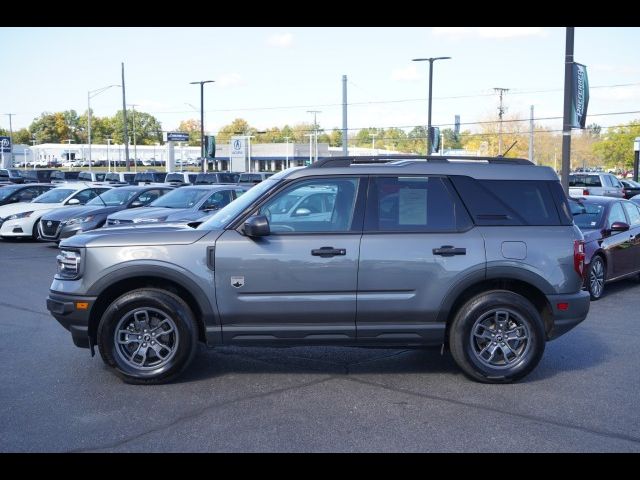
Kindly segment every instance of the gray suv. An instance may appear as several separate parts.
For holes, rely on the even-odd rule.
[[[533,370],[541,359],[547,341],[559,337],[585,319],[589,309],[589,293],[583,290],[584,244],[581,232],[573,223],[567,200],[554,171],[520,159],[435,157],[345,158],[322,159],[311,166],[285,170],[262,182],[199,225],[162,227],[154,225],[92,231],[63,240],[57,269],[47,301],[48,310],[69,331],[76,346],[92,349],[97,345],[103,359],[123,380],[133,383],[162,383],[178,377],[195,357],[197,344],[264,346],[331,345],[403,348],[441,347],[448,350],[465,374],[476,380],[495,384],[518,380]]]

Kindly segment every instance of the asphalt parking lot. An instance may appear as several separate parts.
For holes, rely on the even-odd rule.
[[[563,337],[548,344],[539,367],[520,383],[509,385],[483,385],[464,378],[449,355],[441,356],[439,351],[309,347],[280,349],[226,347],[213,350],[202,349],[188,372],[175,383],[161,386],[133,386],[125,384],[104,367],[99,355],[91,359],[89,351],[75,347],[69,334],[46,312],[45,299],[55,268],[57,249],[39,242],[0,242],[0,452],[357,452],[640,452],[640,347],[640,285],[631,280],[608,285],[604,299],[593,303],[587,320]]]

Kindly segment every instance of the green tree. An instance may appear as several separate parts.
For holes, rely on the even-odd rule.
[[[629,169],[633,168],[634,150],[633,144],[635,138],[640,136],[640,120],[635,120],[624,126],[609,129],[608,133],[604,135],[602,140],[594,144],[593,149],[595,154],[607,167]]]
[[[239,135],[254,135],[258,129],[251,127],[247,121],[241,118],[236,118],[238,119],[233,120],[231,124],[223,126],[219,131],[217,137],[217,143],[220,144],[225,143],[229,143],[232,136]]]
[[[201,146],[201,136],[200,121],[195,119],[189,119],[187,120],[181,121],[178,127],[178,131],[183,132],[189,133],[189,146]]]
[[[329,145],[333,147],[338,147],[342,146],[342,131],[336,128],[334,128],[329,135]]]
[[[136,143],[140,145],[152,145],[162,141],[162,127],[160,122],[152,115],[145,112],[135,111],[135,135]],[[113,118],[113,124],[114,128],[113,135],[113,139],[114,143],[124,143],[124,134],[123,129],[124,125],[123,116],[123,111],[119,110]],[[133,144],[134,132],[134,125],[133,112],[127,109],[127,126],[129,139]]]
[[[13,133],[13,143],[16,144],[22,144],[31,145],[31,134],[27,128],[23,128]]]
[[[448,150],[451,149],[462,149],[462,144],[461,140],[460,135],[456,135],[453,129],[448,128],[441,131],[443,138],[444,148]]]
[[[78,134],[80,129],[79,118],[74,109],[69,111],[50,113],[45,112],[33,121],[28,130],[36,137],[37,143],[63,143],[70,138],[76,142],[80,141]]]
[[[427,136],[426,131],[426,127],[420,126],[416,126],[408,133],[407,138],[407,151],[410,153],[426,154],[426,140]]]

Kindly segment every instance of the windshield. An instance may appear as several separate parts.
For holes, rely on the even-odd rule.
[[[239,214],[254,203],[264,193],[277,185],[279,178],[273,177],[260,183],[220,210],[198,227],[198,229],[213,230],[223,228],[233,219]]]
[[[94,198],[86,204],[89,206],[119,206],[124,205],[138,192],[134,190],[113,189],[107,191],[99,196]]]
[[[597,203],[573,201],[569,201],[574,222],[580,229],[596,229],[600,224],[605,209],[605,205]]]
[[[64,200],[70,195],[77,190],[72,189],[60,188],[55,188],[45,193],[34,199],[32,203],[60,203]]]
[[[16,187],[10,186],[6,186],[2,188],[0,188],[0,201],[2,201],[9,197],[11,195],[17,190],[23,187],[17,186]]]
[[[204,197],[210,194],[212,192],[205,189],[182,187],[181,188],[168,193],[157,200],[156,200],[148,205],[152,207],[161,207],[179,209],[186,208],[190,208],[197,204]]]

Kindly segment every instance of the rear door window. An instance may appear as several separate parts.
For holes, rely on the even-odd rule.
[[[623,202],[623,206],[629,218],[631,228],[632,227],[640,226],[640,208],[632,202]]]

